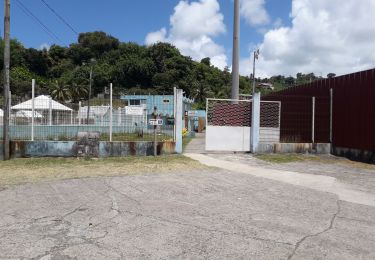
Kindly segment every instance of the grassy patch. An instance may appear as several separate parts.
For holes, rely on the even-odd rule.
[[[273,163],[284,163],[299,162],[309,160],[319,160],[319,157],[311,155],[295,154],[258,154],[260,155],[255,155],[255,157],[261,160]]]
[[[83,178],[105,176],[113,176],[132,175],[146,173],[162,173],[187,171],[207,168],[197,162],[186,157],[177,155],[153,157],[133,157],[115,158],[95,159],[57,158],[36,158],[16,159],[8,161],[0,161],[0,187],[28,183],[32,183],[68,179]]]
[[[319,163],[332,164],[337,164],[343,166],[354,168],[370,170],[375,170],[375,164],[367,164],[365,163],[352,161],[346,158],[329,155],[316,155],[294,154],[260,154],[254,156],[261,160],[272,163],[285,163],[302,162],[307,161]]]

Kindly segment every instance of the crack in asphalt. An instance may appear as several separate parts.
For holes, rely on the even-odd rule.
[[[105,181],[103,183],[110,189],[108,190],[112,190],[112,191],[121,195],[131,201],[132,201],[138,205],[142,204],[137,200],[126,194],[120,191],[114,187],[109,183]],[[108,191],[105,192],[108,193]],[[112,201],[112,198],[111,199]]]
[[[157,220],[168,223],[191,227],[201,230],[209,232],[215,232],[220,233],[226,235],[233,235],[256,240],[261,241],[268,242],[285,245],[292,246],[294,245],[291,243],[274,240],[270,239],[262,238],[254,236],[246,236],[246,235],[234,232],[229,232],[218,229],[214,229],[206,228],[201,226],[188,223],[184,223],[182,222],[169,220],[158,216],[150,215],[143,214],[131,211],[125,210],[120,210],[120,212],[128,213],[129,214],[143,217],[153,219],[153,220]]]
[[[291,254],[288,256],[288,260],[290,260],[292,259],[299,248],[304,241],[309,238],[318,236],[332,229],[335,221],[337,217],[341,210],[340,201],[341,200],[337,200],[336,202],[337,206],[337,210],[336,211],[332,216],[330,220],[330,223],[328,227],[322,231],[313,234],[307,235],[300,239],[295,245],[295,247]]]

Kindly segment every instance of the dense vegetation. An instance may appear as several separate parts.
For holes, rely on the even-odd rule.
[[[122,43],[117,39],[103,32],[80,33],[77,43],[73,43],[68,47],[53,45],[50,49],[38,50],[31,48],[25,48],[19,41],[12,39],[11,44],[11,87],[12,95],[22,98],[30,96],[31,88],[31,79],[35,78],[37,82],[37,94],[49,94],[61,101],[70,101],[74,102],[87,99],[88,95],[89,76],[91,68],[93,72],[93,96],[104,92],[106,86],[112,81],[116,93],[134,93],[169,94],[173,92],[173,87],[182,88],[189,97],[195,98],[199,106],[203,106],[206,97],[229,98],[231,79],[231,75],[228,68],[221,70],[211,65],[209,57],[199,62],[195,62],[189,57],[182,56],[177,48],[167,43],[160,43],[150,46],[141,46],[135,43]],[[273,83],[279,89],[317,79],[313,74],[297,74],[297,78],[280,76],[264,79],[258,81]],[[250,77],[240,77],[240,93],[250,93],[251,86]],[[2,69],[3,63],[3,41],[0,41],[0,63]],[[1,77],[1,89],[3,78]]]

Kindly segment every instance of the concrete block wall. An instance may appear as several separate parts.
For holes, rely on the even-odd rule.
[[[80,156],[78,153],[78,143],[74,141],[11,141],[11,157],[14,158],[41,157],[75,157]],[[153,155],[153,142],[99,142],[98,145],[99,157],[119,157],[136,155],[137,156],[146,156]],[[175,142],[158,142],[157,147],[158,155],[175,154]],[[1,151],[0,156],[1,161],[3,158],[2,148],[3,150],[3,145],[0,141],[0,147]]]
[[[326,154],[330,154],[331,146],[329,143],[318,143],[314,144],[310,143],[260,143],[258,149],[258,153],[305,153]]]

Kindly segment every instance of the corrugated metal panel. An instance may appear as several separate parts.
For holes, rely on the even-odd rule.
[[[333,142],[333,146],[365,150],[375,150],[375,69],[374,69],[337,77],[332,79],[326,79],[287,89],[264,97],[264,100],[282,101],[281,120],[281,140],[287,141],[306,142],[311,142],[312,129],[312,96],[316,97],[315,142],[328,142],[330,135],[330,89],[333,88],[333,112],[332,116]]]

